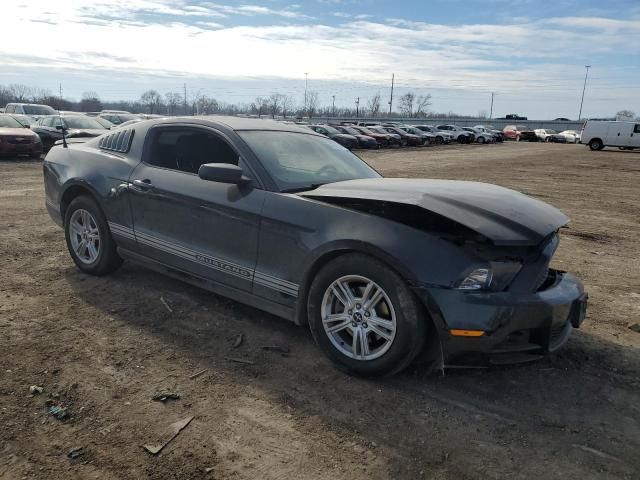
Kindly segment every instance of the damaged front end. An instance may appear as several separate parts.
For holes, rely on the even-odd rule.
[[[456,247],[458,254],[455,260],[448,251],[437,260],[443,264],[453,264],[462,257],[469,260],[465,269],[450,268],[451,276],[445,281],[432,281],[428,271],[418,273],[419,281],[412,282],[415,293],[422,300],[438,332],[443,364],[449,365],[468,354],[481,354],[492,363],[513,363],[538,359],[541,353],[557,350],[565,344],[573,328],[578,328],[585,317],[587,296],[580,281],[571,274],[550,268],[550,264],[559,244],[559,231],[569,220],[562,212],[547,204],[510,190],[490,185],[466,182],[378,179],[330,184],[303,195],[317,200],[378,217],[416,229]]]

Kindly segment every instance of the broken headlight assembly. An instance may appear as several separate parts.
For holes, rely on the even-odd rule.
[[[495,291],[503,291],[508,287],[522,267],[522,264],[518,262],[490,262],[489,265],[475,268],[466,274],[457,284],[455,288],[459,290],[470,291],[488,290]]]

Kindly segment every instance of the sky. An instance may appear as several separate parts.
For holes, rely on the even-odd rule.
[[[395,98],[411,90],[418,95],[432,94],[431,111],[470,114],[489,113],[494,92],[493,116],[515,113],[537,119],[578,116],[586,65],[590,66],[582,116],[610,116],[624,108],[640,113],[640,1],[636,0],[383,0],[299,0],[295,3],[278,0],[249,0],[225,3],[195,0],[11,0],[3,2],[0,35],[0,84],[21,83],[58,93],[61,85],[64,98],[79,99],[85,91],[97,92],[102,100],[135,100],[147,89],[183,93],[186,84],[188,98],[207,95],[228,103],[249,103],[256,97],[278,93],[290,95],[301,106],[307,78],[307,89],[317,91],[320,105],[330,105],[334,94],[336,106],[353,106],[359,96],[361,108],[378,91],[385,107],[389,99],[391,76],[395,74]]]

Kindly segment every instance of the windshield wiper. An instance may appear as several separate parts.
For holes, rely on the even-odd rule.
[[[304,186],[281,190],[281,193],[295,193],[312,190],[316,189],[321,186],[327,184],[325,183],[315,183],[308,185]]]

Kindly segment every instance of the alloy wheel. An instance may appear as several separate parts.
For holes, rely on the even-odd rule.
[[[348,275],[335,280],[326,290],[322,300],[321,309],[321,317],[324,330],[334,347],[342,354],[353,359],[366,361],[378,358],[386,353],[393,343],[396,333],[396,314],[390,298],[380,286],[368,278],[357,275]]]
[[[75,254],[80,261],[85,264],[91,264],[96,261],[100,253],[101,243],[99,227],[94,217],[87,210],[79,209],[72,213],[69,225],[69,236],[72,248]]]

